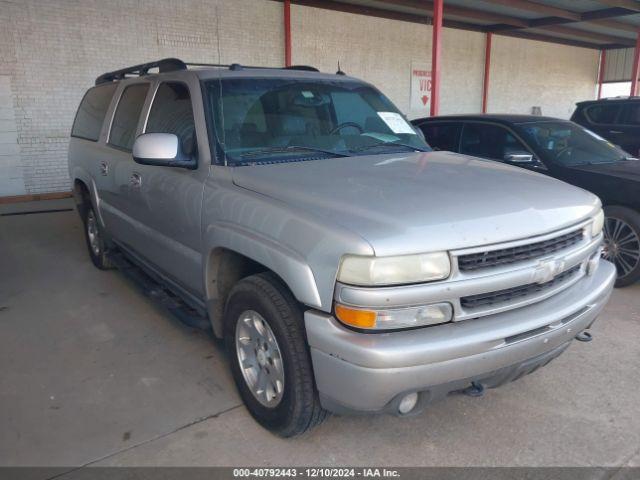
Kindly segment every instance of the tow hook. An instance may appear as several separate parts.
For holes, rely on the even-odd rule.
[[[581,342],[589,342],[593,340],[593,336],[587,331],[583,331],[575,336],[575,339]]]
[[[475,397],[479,397],[483,396],[484,392],[484,387],[481,383],[477,382],[472,382],[471,385],[463,390],[462,391],[463,394],[468,396]]]

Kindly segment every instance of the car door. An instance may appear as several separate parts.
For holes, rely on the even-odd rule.
[[[636,101],[624,102],[616,123],[617,141],[611,141],[634,157],[640,156],[640,102]]]
[[[428,121],[418,125],[418,127],[423,133],[427,142],[434,150],[444,151],[459,152],[460,135],[462,130],[462,122],[436,122]]]
[[[201,298],[203,292],[202,275],[201,232],[201,210],[204,182],[208,173],[208,162],[199,161],[196,169],[175,167],[132,164],[129,199],[132,215],[138,227],[139,234],[133,247],[137,254],[175,287],[196,298]],[[169,133],[177,135],[183,152],[198,159],[198,151],[208,147],[206,143],[198,144],[199,138],[207,135],[197,135],[194,111],[194,91],[201,110],[201,99],[197,81],[190,85],[186,80],[166,80],[156,84],[143,129],[143,133]]]
[[[486,122],[473,122],[467,121],[463,125],[460,142],[460,153],[516,165],[520,167],[538,171],[545,168],[532,149],[523,142],[515,132],[503,125]],[[531,161],[526,162],[513,160],[514,155],[531,155]]]
[[[116,94],[118,98],[110,122],[105,144],[97,154],[99,177],[100,210],[107,229],[116,242],[130,246],[135,241],[136,231],[131,214],[131,207],[129,201],[129,184],[133,162],[131,154],[132,145],[137,133],[141,113],[150,85],[149,81],[121,84],[119,90]]]

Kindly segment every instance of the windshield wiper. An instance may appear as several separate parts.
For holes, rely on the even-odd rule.
[[[239,158],[248,158],[271,154],[274,153],[290,153],[298,151],[303,151],[324,153],[338,157],[349,157],[351,155],[330,150],[313,147],[290,145],[288,146],[275,146],[262,148],[241,154]]]
[[[376,148],[383,147],[403,147],[422,152],[429,152],[430,150],[404,143],[393,141],[386,142],[382,142],[370,145],[359,147],[355,149],[350,149],[349,151],[354,153],[356,152],[360,152]]]

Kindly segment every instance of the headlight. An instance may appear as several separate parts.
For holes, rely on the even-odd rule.
[[[365,330],[382,330],[399,329],[428,326],[449,322],[453,315],[453,309],[450,303],[439,303],[435,304],[406,308],[373,310],[349,307],[339,304],[335,304],[335,313],[337,318],[346,325]]]
[[[593,219],[591,226],[591,236],[594,237],[598,236],[602,232],[604,224],[604,218],[605,220],[604,214],[602,209],[600,209]]]
[[[342,258],[337,277],[338,281],[348,284],[366,286],[379,286],[405,284],[425,282],[447,278],[450,273],[450,261],[447,252],[432,253],[387,257],[372,257],[347,255]]]

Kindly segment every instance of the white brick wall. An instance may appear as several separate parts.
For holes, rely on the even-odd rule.
[[[189,61],[212,62],[236,62],[258,65],[283,65],[282,5],[277,2],[258,0],[0,0],[0,75],[9,75],[12,94],[11,105],[17,127],[17,141],[20,154],[20,167],[13,166],[13,172],[20,170],[21,188],[16,188],[15,182],[0,181],[0,196],[22,193],[32,194],[70,190],[66,158],[69,133],[77,106],[83,94],[100,73],[129,65],[171,56]],[[8,162],[0,155],[0,175],[4,175]],[[217,36],[218,28],[221,41],[219,59]]]
[[[0,196],[22,193],[33,194],[69,190],[66,161],[68,137],[76,108],[84,92],[100,73],[133,64],[171,56],[190,61],[280,66],[284,62],[282,2],[264,0],[0,0],[0,75],[11,80],[6,86],[11,95],[0,95],[0,114],[13,117],[16,142],[10,146],[17,154],[0,156]],[[411,62],[431,62],[431,28],[427,26],[293,5],[292,13],[293,62],[318,66],[322,71],[336,71],[338,59],[346,72],[375,84],[406,112],[409,105],[409,74]],[[581,49],[495,36],[489,109],[528,112],[532,105],[541,105],[544,113],[567,116],[573,102],[593,97],[597,65],[597,52]],[[444,28],[441,100],[441,113],[480,111],[484,57],[484,34]]]

